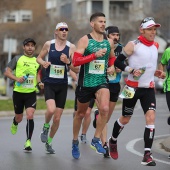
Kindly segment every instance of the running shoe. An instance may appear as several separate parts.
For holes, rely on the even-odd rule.
[[[80,158],[80,154],[79,145],[78,143],[76,144],[73,143],[72,146],[72,154],[73,158],[78,159]]]
[[[94,112],[94,118],[93,123],[93,127],[96,128],[96,124],[97,118],[99,114],[99,112],[97,108]]]
[[[10,130],[11,128],[11,133],[14,135],[17,133],[18,125],[14,125],[14,123],[12,123],[11,127]]]
[[[45,145],[46,151],[50,154],[55,154],[55,150],[53,149],[52,148],[52,144],[48,144],[48,143],[47,141]]]
[[[103,147],[106,151],[106,154],[104,154],[104,158],[110,158],[109,151],[109,149],[106,142],[105,143],[103,146]]]
[[[87,141],[86,134],[82,134],[80,137],[82,143],[85,143],[83,144],[87,143]]]
[[[118,153],[117,148],[117,144],[112,144],[111,141],[111,137],[109,140],[109,149],[110,155],[112,158],[116,160],[117,158],[118,160]]]
[[[94,141],[92,138],[91,146],[90,146],[94,151],[95,149],[96,153],[101,154],[106,154],[106,150],[102,147],[102,144],[100,140]]]
[[[47,142],[48,138],[49,126],[48,128],[44,126],[43,125],[43,129],[40,136],[41,140],[43,143]]]
[[[151,154],[153,154],[149,152],[145,154],[141,163],[142,165],[149,166],[156,166],[155,160],[154,162],[152,155],[151,157]]]
[[[32,151],[32,147],[30,139],[29,139],[25,142],[24,149],[26,151]]]

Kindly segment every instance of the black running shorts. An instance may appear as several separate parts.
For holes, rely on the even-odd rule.
[[[13,94],[13,99],[14,109],[16,114],[22,114],[24,110],[24,106],[26,110],[28,108],[30,107],[36,109],[36,92],[26,93],[21,93],[14,91]]]

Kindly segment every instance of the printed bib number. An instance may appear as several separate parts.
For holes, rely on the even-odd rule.
[[[27,88],[33,88],[34,86],[34,76],[30,75],[29,76],[21,85],[22,87]]]
[[[104,74],[105,62],[105,60],[94,60],[90,62],[89,69],[89,73],[94,74]]]
[[[133,98],[135,93],[135,89],[126,85],[125,85],[120,95],[118,96],[121,98],[125,99],[129,99]]]
[[[64,78],[64,76],[65,66],[55,65],[51,65],[50,70],[50,72],[49,77],[54,78]]]

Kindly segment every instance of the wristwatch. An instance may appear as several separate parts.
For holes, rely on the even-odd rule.
[[[71,60],[69,64],[66,65],[69,66],[71,65]]]

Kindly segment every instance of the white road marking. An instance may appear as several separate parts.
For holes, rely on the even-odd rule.
[[[129,152],[133,152],[132,153],[137,155],[143,157],[143,153],[141,153],[135,150],[134,147],[135,143],[141,140],[143,140],[143,138],[138,138],[136,139],[135,139],[127,143],[126,148]],[[170,165],[170,162],[164,161],[159,159],[155,159],[155,158],[153,159],[157,162],[159,162]],[[169,136],[169,134],[164,135],[156,136],[155,137],[155,138],[159,138]]]

